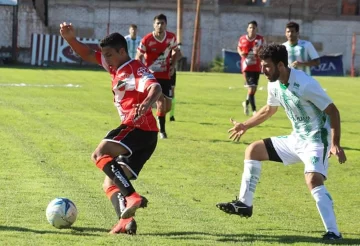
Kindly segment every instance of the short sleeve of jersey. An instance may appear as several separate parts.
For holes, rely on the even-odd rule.
[[[268,82],[268,92],[267,105],[272,106],[281,106],[280,102],[276,96],[276,92],[275,83],[279,83],[277,82]]]
[[[172,40],[170,44],[171,45],[171,49],[174,50],[178,48],[177,38],[176,37],[174,33]]]
[[[143,54],[146,53],[147,49],[146,48],[146,37],[145,37],[140,41],[139,45],[138,50],[139,51]]]
[[[159,84],[153,74],[149,72],[150,73],[144,73],[139,79],[137,84],[136,85],[136,90],[143,93],[143,92],[147,91],[150,87],[155,85],[158,84]]]
[[[313,60],[319,58],[319,56],[317,52],[311,42],[307,42],[306,46],[307,52],[311,60]]]
[[[238,47],[241,48],[245,46],[246,46],[246,42],[243,41],[243,37],[242,35],[239,39],[238,43]]]
[[[109,65],[106,62],[101,53],[102,52],[96,51],[95,52],[95,56],[98,63],[98,64],[108,71],[110,71]]]
[[[312,103],[319,109],[323,112],[327,107],[328,105],[332,103],[332,101],[328,95],[325,92],[321,86],[316,80],[312,79],[312,83],[308,83],[304,90],[303,95],[303,99],[304,99]]]

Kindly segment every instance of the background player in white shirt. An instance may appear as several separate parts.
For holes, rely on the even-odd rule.
[[[305,72],[309,75],[311,75],[311,66],[316,66],[320,65],[320,59],[318,54],[311,42],[304,40],[299,40],[299,24],[293,22],[289,22],[286,26],[285,35],[288,41],[282,44],[286,46],[288,54],[288,62],[290,66],[294,68],[299,69]]]
[[[303,162],[306,183],[315,201],[326,231],[322,239],[330,240],[341,239],[342,237],[338,229],[333,208],[333,202],[329,193],[323,184],[327,177],[329,152],[337,157],[340,165],[347,160],[344,151],[340,146],[340,116],[337,108],[321,87],[317,81],[303,72],[288,67],[287,52],[285,46],[277,44],[270,44],[263,47],[259,54],[264,74],[269,81],[267,105],[260,109],[256,115],[241,124],[231,119],[234,127],[229,130],[231,139],[238,141],[247,130],[260,124],[275,114],[279,106],[284,107],[285,111],[293,126],[293,132],[287,136],[272,137],[254,142],[248,146],[245,152],[244,169],[240,190],[239,199],[228,203],[218,203],[217,207],[227,213],[251,218],[253,211],[253,197],[261,172],[261,161],[271,161],[282,162],[286,165]]]
[[[125,38],[127,42],[128,52],[131,59],[135,59],[136,53],[137,53],[137,49],[140,43],[142,38],[139,36],[137,36],[137,25],[133,24],[131,24],[129,28],[129,35],[125,36]]]

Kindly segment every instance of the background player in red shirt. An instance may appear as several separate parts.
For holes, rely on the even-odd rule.
[[[157,102],[157,113],[160,129],[160,138],[167,138],[165,127],[166,117],[166,113],[171,110],[171,101],[173,97],[171,80],[170,80],[172,72],[175,68],[177,62],[181,55],[177,45],[176,36],[174,33],[166,31],[167,19],[165,15],[161,14],[154,17],[154,31],[144,36],[139,46],[136,59],[144,60],[145,64],[154,75],[159,82],[162,88],[163,96],[161,96]]]
[[[146,207],[147,203],[146,198],[139,195],[131,184],[130,179],[136,179],[144,164],[149,159],[156,147],[158,130],[155,118],[152,113],[151,106],[161,96],[161,87],[153,75],[140,61],[131,59],[128,54],[126,39],[118,33],[113,33],[107,36],[100,42],[101,52],[95,52],[86,45],[78,41],[75,36],[75,32],[73,26],[64,22],[60,26],[60,33],[64,39],[68,42],[72,49],[85,61],[101,65],[110,73],[112,80],[112,89],[114,96],[114,103],[118,110],[122,122],[120,126],[115,129],[111,130],[99,144],[92,155],[92,159],[96,164],[107,176],[104,181],[103,187],[106,194],[111,201],[119,218],[119,222],[113,228],[109,233],[124,233],[135,234],[137,228],[135,220],[132,218],[139,207]]]
[[[257,54],[261,48],[264,43],[264,38],[260,35],[257,34],[257,21],[252,21],[248,23],[247,34],[240,37],[237,50],[241,58],[241,65],[242,71],[246,81],[245,86],[248,87],[248,91],[246,99],[242,104],[244,108],[244,113],[249,116],[249,111],[248,106],[251,105],[252,111],[254,115],[256,112],[255,94],[257,89],[261,67],[260,60]]]

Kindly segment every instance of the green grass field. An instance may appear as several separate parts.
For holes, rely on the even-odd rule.
[[[268,121],[246,133],[240,143],[233,143],[228,138],[227,131],[231,126],[228,118],[233,117],[238,121],[245,120],[241,106],[245,93],[242,75],[198,73],[179,73],[176,94],[176,122],[167,122],[168,139],[159,141],[157,149],[142,171],[138,180],[134,182],[135,189],[150,200],[148,208],[137,211],[138,235],[134,236],[106,234],[116,221],[115,212],[102,190],[103,175],[90,160],[91,153],[108,131],[118,126],[119,118],[113,105],[109,75],[104,71],[35,69],[25,68],[0,68],[0,154],[1,158],[0,199],[0,245],[196,245],[319,245],[323,243],[320,237],[323,232],[323,226],[312,197],[305,186],[302,164],[285,167],[281,164],[268,162],[263,164],[262,174],[254,202],[254,216],[248,219],[227,215],[215,207],[216,202],[230,201],[238,195],[243,165],[243,157],[246,146],[253,141],[275,135],[284,135],[291,132],[291,126],[282,109]],[[334,200],[338,223],[345,239],[335,244],[348,245],[360,245],[359,182],[360,171],[359,108],[360,82],[358,78],[344,78],[318,77],[319,81],[333,99],[341,112],[342,124],[342,144],[349,160],[343,166],[332,160],[326,185]],[[45,215],[46,206],[54,197],[67,197],[74,201],[79,211],[78,218],[72,228],[59,230],[48,224]],[[258,107],[266,103],[266,84],[263,76],[257,96]]]

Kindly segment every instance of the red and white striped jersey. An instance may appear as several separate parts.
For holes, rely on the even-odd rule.
[[[176,34],[166,31],[163,40],[159,40],[155,38],[154,33],[150,33],[145,36],[140,43],[138,49],[143,55],[144,53],[145,64],[150,70],[156,78],[163,79],[170,79],[170,61],[172,50],[176,50],[177,46]]]
[[[99,64],[105,68],[110,74],[112,78],[112,89],[114,96],[114,104],[117,109],[122,122],[122,124],[148,131],[158,131],[157,123],[153,115],[151,108],[142,116],[135,121],[136,114],[133,105],[136,104],[141,104],[148,95],[148,89],[158,83],[154,76],[143,63],[137,60],[130,60],[117,69],[113,68],[106,63],[105,59],[100,52],[96,52],[96,58]]]
[[[255,55],[253,51],[253,47],[260,47],[264,44],[264,40],[263,36],[259,35],[256,35],[255,39],[249,40],[248,35],[244,35],[239,38],[238,46],[240,50],[246,53],[247,53],[246,57],[241,57],[241,64],[242,72],[246,71],[261,72],[261,67],[260,60],[257,55]]]

